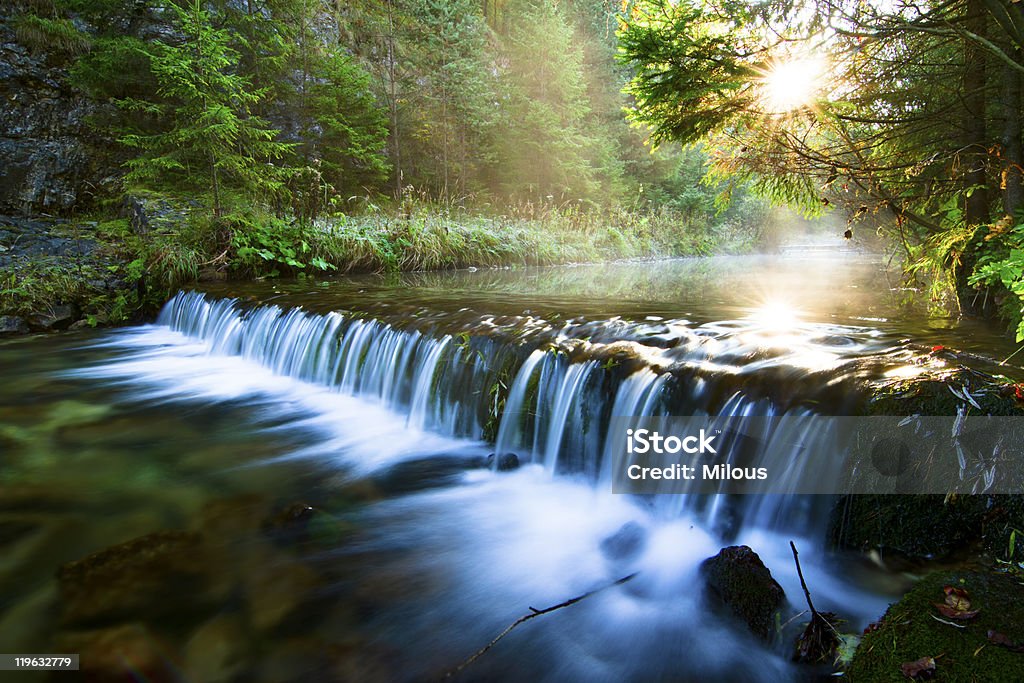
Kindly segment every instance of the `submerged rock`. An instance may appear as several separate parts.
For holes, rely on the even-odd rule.
[[[184,647],[184,668],[189,680],[217,683],[236,679],[249,662],[248,641],[244,621],[237,615],[227,614],[216,616],[195,631]]]
[[[625,560],[634,558],[645,548],[647,540],[647,532],[641,525],[635,522],[629,522],[624,525],[614,534],[604,539],[600,545],[601,551],[609,560]]]
[[[174,647],[144,624],[140,623],[128,623],[108,628],[66,633],[57,640],[57,650],[61,652],[73,652],[80,655],[80,680],[99,683],[133,681],[146,681],[150,683],[176,683],[182,680],[180,672],[180,656]]]
[[[158,618],[164,615],[195,611],[211,601],[211,569],[199,534],[179,531],[161,531],[116,545],[60,567],[57,575],[62,611],[61,620],[66,626],[116,620],[129,617],[137,619]]]
[[[756,553],[748,546],[731,546],[722,549],[719,554],[704,561],[700,567],[700,572],[706,583],[708,597],[712,603],[724,608],[745,623],[755,635],[767,639],[771,636],[776,614],[785,603],[785,593]]]

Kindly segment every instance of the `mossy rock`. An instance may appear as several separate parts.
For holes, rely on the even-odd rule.
[[[704,561],[700,567],[700,572],[706,583],[707,594],[712,606],[730,614],[747,625],[752,633],[764,639],[769,639],[773,631],[777,613],[787,603],[784,591],[755,552],[747,546],[731,546],[722,549],[717,555]]]
[[[940,495],[848,495],[839,499],[832,512],[829,528],[829,542],[833,547],[861,551],[875,550],[912,559],[943,559],[969,552],[984,552],[999,558],[1007,554],[1013,529],[1024,529],[1024,495],[962,495],[945,497]],[[1017,554],[1024,552],[1024,534],[1016,533]]]
[[[968,368],[959,366],[927,373],[917,377],[876,383],[871,390],[871,396],[864,410],[866,415],[892,415],[955,416],[961,408],[966,409],[968,415],[1013,416],[1024,415],[1024,404],[1016,397],[1014,385],[1006,379]],[[952,393],[951,388],[961,391],[966,389],[979,405],[979,409]]]
[[[890,607],[879,624],[865,634],[846,673],[845,679],[854,683],[905,683],[910,679],[901,671],[901,664],[927,657],[936,658],[936,669],[932,681],[954,683],[1018,683],[1024,680],[1024,654],[992,644],[988,638],[989,631],[995,631],[1016,642],[1024,642],[1024,586],[1019,579],[1005,574],[936,572],[921,581],[904,598]],[[932,617],[942,618],[934,604],[943,602],[945,585],[967,590],[972,608],[981,610],[974,619],[958,622],[963,629],[938,621]]]

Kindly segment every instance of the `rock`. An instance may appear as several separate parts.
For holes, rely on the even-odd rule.
[[[517,454],[509,452],[511,453],[505,453],[497,457],[496,467],[497,471],[510,471],[518,469],[520,466],[520,462]]]
[[[46,311],[32,316],[30,320],[32,327],[44,330],[63,330],[68,328],[71,324],[77,320],[79,316],[77,306],[70,304],[58,304],[51,307]]]
[[[745,623],[754,634],[766,640],[772,635],[775,615],[786,601],[783,589],[774,579],[757,554],[748,546],[731,546],[723,549],[715,556],[704,561],[700,567],[700,572],[706,582],[707,594],[712,604],[724,607],[733,615]]]
[[[957,682],[986,681],[1007,682],[1024,680],[1024,654],[998,643],[1002,640],[989,634],[1001,634],[1015,644],[1024,640],[1024,586],[1010,574],[981,572],[936,572],[925,577],[905,596],[890,606],[881,620],[867,628],[843,679],[855,682],[908,681],[901,671],[901,664],[933,656],[936,662],[935,680]],[[977,616],[963,620],[948,619],[939,614],[936,604],[944,604],[946,585],[965,591],[972,610],[978,610]],[[935,620],[958,621],[960,628]]]
[[[371,478],[380,491],[388,495],[397,495],[406,494],[434,487],[451,485],[459,480],[466,470],[484,466],[486,462],[483,457],[470,457],[443,454],[415,459],[398,463]]]
[[[122,683],[126,681],[146,681],[150,683],[177,683],[181,681],[180,670],[180,656],[171,645],[142,623],[128,623],[109,628],[76,632],[67,632],[58,638],[56,651],[80,654],[80,676],[82,680],[98,683]]]
[[[188,680],[201,681],[208,683],[218,683],[235,679],[249,663],[249,643],[242,620],[239,615],[225,614],[213,618],[195,631],[184,647],[184,666]]]
[[[829,541],[833,547],[863,552],[875,550],[894,559],[918,561],[951,558],[979,547],[990,552],[1005,553],[1013,529],[1024,516],[1024,495],[989,496],[985,495],[945,497],[941,495],[848,495],[838,499],[830,517]],[[1014,538],[1018,544],[1017,552],[1024,552],[1024,538]]]
[[[210,593],[214,582],[210,578],[219,568],[208,566],[200,534],[178,531],[161,531],[116,545],[60,567],[57,574],[62,610],[61,620],[66,625],[77,625],[114,620],[129,617],[137,619],[158,619],[171,615],[189,614],[205,608],[216,598]]]
[[[29,327],[23,318],[16,316],[5,315],[0,317],[0,336],[26,334],[29,332]]]
[[[600,547],[606,558],[613,560],[623,560],[635,558],[645,547],[647,539],[647,532],[641,525],[635,522],[629,522],[624,525],[613,535],[606,538],[601,542]]]

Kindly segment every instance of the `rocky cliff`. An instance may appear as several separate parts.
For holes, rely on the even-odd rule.
[[[69,60],[56,51],[31,48],[18,39],[15,9],[5,2],[0,8],[0,123],[0,214],[66,214],[87,204],[116,178],[117,162],[109,156],[109,141],[99,140],[87,121],[102,106],[88,100],[67,84]]]

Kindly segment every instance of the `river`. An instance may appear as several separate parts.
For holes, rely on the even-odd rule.
[[[635,573],[636,578],[518,627],[465,671],[467,680],[610,681],[787,681],[801,677],[781,646],[762,643],[707,608],[697,567],[726,544],[747,544],[759,553],[796,607],[803,601],[787,541],[796,540],[817,607],[841,613],[855,632],[877,617],[908,583],[857,558],[826,552],[827,500],[802,496],[737,504],[723,496],[632,496],[611,494],[604,451],[610,415],[717,415],[856,414],[868,382],[904,370],[938,344],[976,352],[982,367],[1010,355],[1015,347],[992,326],[929,313],[876,257],[838,249],[811,255],[725,257],[519,270],[491,270],[220,284],[175,296],[154,324],[0,342],[0,652],[50,652],[89,631],[142,620],[181,680],[210,680],[210,653],[193,641],[206,623],[234,625],[217,632],[237,661],[219,663],[219,680],[423,680],[451,670],[518,618]],[[195,529],[222,547],[239,547],[238,589],[185,616],[168,609],[181,595],[159,595],[138,612],[70,623],[54,575],[58,565],[162,529]],[[300,549],[283,548],[261,520],[300,501],[318,510],[316,534],[305,530]],[[490,454],[515,453],[520,466],[505,472],[487,464]],[[623,552],[609,550],[625,528],[637,539]]]

